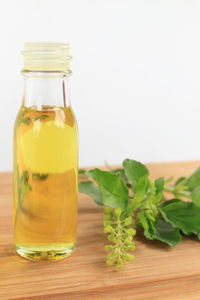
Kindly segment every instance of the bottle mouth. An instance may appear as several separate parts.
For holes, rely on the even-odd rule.
[[[31,43],[25,43],[24,46],[24,51],[23,49],[22,53],[24,56],[24,70],[31,71],[69,71],[70,73],[69,64],[72,57],[69,54],[69,44],[65,43],[49,42],[33,42]]]

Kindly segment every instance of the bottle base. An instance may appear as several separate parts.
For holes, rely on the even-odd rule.
[[[28,247],[16,245],[16,251],[21,257],[34,261],[56,261],[61,260],[71,255],[75,248],[75,245],[71,244],[61,248],[52,247],[54,248],[47,246],[43,246],[35,248],[33,247]]]

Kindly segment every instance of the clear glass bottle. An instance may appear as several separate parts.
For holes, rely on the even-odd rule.
[[[58,260],[70,255],[74,248],[76,243],[77,211],[77,177],[78,153],[76,120],[70,105],[68,79],[71,72],[69,68],[70,57],[68,44],[44,42],[45,43],[26,43],[24,50],[24,68],[22,72],[25,82],[24,94],[21,108],[16,119],[14,132],[14,239],[16,250],[21,256],[33,260]]]

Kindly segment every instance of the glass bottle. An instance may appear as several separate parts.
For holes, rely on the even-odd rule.
[[[70,74],[69,65],[70,58],[68,44],[43,42],[41,43],[25,43],[24,52],[24,68],[22,72],[24,79],[24,94],[21,108],[15,121],[14,136],[14,168],[13,172],[14,180],[14,241],[17,253],[26,258],[33,260],[58,260],[70,255],[74,248],[76,243],[77,211],[77,185],[78,153],[76,120],[70,104],[68,80]]]

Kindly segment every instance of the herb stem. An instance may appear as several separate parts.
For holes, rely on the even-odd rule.
[[[174,194],[176,196],[190,198],[191,194],[191,192],[190,191],[178,190],[173,186],[164,186],[164,191],[167,192]]]

